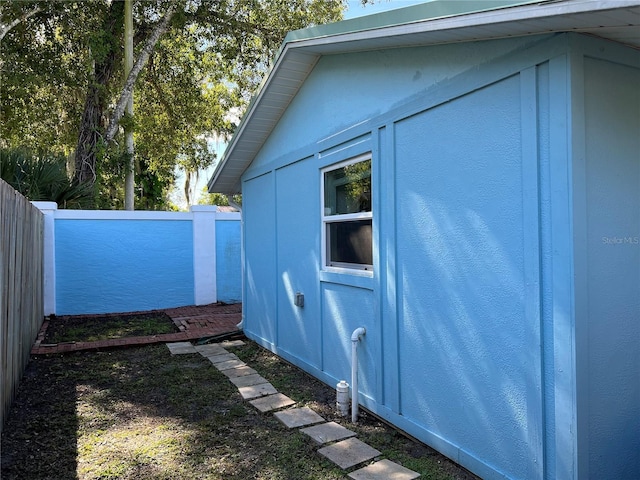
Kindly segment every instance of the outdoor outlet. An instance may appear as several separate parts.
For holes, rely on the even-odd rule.
[[[295,295],[294,304],[295,306],[300,307],[304,307],[304,294],[297,292]]]

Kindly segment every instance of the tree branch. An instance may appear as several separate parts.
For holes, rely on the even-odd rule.
[[[23,15],[13,20],[11,23],[7,24],[0,23],[0,42],[8,32],[20,23],[26,20],[32,16],[40,12],[41,8],[37,5],[34,9],[24,13]]]
[[[169,23],[175,12],[175,6],[170,6],[161,21],[157,24],[148,38],[129,74],[122,91],[120,97],[112,114],[105,134],[105,139],[107,143],[111,142],[118,130],[119,122],[122,118],[127,103],[132,94],[133,88],[139,74],[147,63],[150,55],[162,34],[167,30]]]

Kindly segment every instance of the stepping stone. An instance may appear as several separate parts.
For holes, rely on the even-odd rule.
[[[285,395],[281,393],[276,393],[278,394],[270,395],[253,400],[248,402],[262,412],[266,412],[286,407],[295,404],[295,401]]]
[[[201,345],[195,346],[196,351],[197,351],[201,354],[206,357],[210,357],[216,355],[220,355],[229,353],[221,345],[217,344],[207,344],[205,345]]]
[[[258,385],[269,382],[259,374],[252,374],[254,375],[249,375],[233,378],[229,380],[237,387],[242,387]]]
[[[170,351],[171,355],[184,354],[188,354],[197,353],[195,347],[189,342],[177,342],[173,343],[168,343],[166,344]]]
[[[208,360],[215,365],[221,363],[232,360],[239,360],[239,358],[234,354],[227,352],[223,354],[207,355],[205,355]]]
[[[418,478],[421,475],[417,473],[391,461],[385,459],[350,473],[348,477],[354,480],[410,480]]]
[[[243,398],[247,400],[264,396],[271,395],[278,393],[276,389],[269,383],[262,383],[262,384],[250,386],[242,387],[238,389]]]
[[[245,363],[238,359],[236,360],[230,360],[219,363],[215,363],[214,365],[218,370],[222,371],[230,369],[239,367],[247,365]]]
[[[289,428],[296,428],[305,426],[325,421],[322,417],[308,407],[303,407],[286,410],[281,412],[277,412],[273,415]]]
[[[237,367],[228,369],[221,372],[230,379],[231,379],[243,376],[257,374],[257,371],[251,368],[246,365],[242,365]]]
[[[356,435],[356,433],[334,422],[329,422],[324,424],[314,426],[301,429],[301,432],[309,436],[318,444],[323,444],[351,437]]]
[[[234,340],[232,341],[224,341],[219,344],[225,348],[230,347],[236,347],[244,345],[246,343],[241,340]]]
[[[343,469],[347,469],[351,467],[374,458],[382,453],[371,447],[365,443],[355,438],[350,438],[326,447],[320,448],[318,452]]]

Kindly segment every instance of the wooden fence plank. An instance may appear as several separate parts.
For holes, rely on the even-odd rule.
[[[5,421],[8,409],[13,399],[20,380],[29,361],[31,346],[35,340],[43,319],[43,215],[38,209],[4,182],[0,180],[0,380],[0,432]]]

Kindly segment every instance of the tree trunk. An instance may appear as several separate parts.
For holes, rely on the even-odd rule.
[[[94,183],[96,179],[96,149],[106,126],[107,99],[105,92],[113,74],[117,58],[116,42],[108,42],[111,48],[104,56],[100,62],[94,64],[94,79],[89,86],[86,98],[80,127],[75,155],[75,167],[74,178],[79,183]],[[114,35],[118,25],[122,23],[123,7],[122,2],[112,2],[104,22],[104,30],[107,34]]]
[[[6,24],[5,24],[0,17],[0,43],[7,33],[14,28],[19,24],[34,15],[40,12],[41,8],[37,5],[35,8],[22,14],[21,16]]]
[[[105,138],[108,143],[112,141],[117,131],[119,123],[125,111],[126,106],[129,99],[132,94],[133,88],[138,76],[146,64],[152,51],[153,51],[161,35],[167,30],[169,23],[175,12],[175,5],[170,5],[162,19],[157,23],[138,56],[128,76],[118,101],[111,116],[106,132]]]
[[[130,125],[125,128],[125,144],[127,153],[127,157],[125,169],[125,192],[124,206],[125,210],[134,210],[135,206],[135,198],[134,194],[135,188],[135,178],[134,171],[135,161],[134,156],[135,152],[134,147],[134,134],[133,127]],[[125,0],[124,43],[124,50],[125,54],[124,63],[124,81],[126,81],[133,67],[133,27],[132,0]],[[133,98],[133,89],[126,105],[126,113],[132,117],[134,113]]]
[[[105,114],[107,108],[105,95],[102,93],[106,88],[111,78],[116,61],[117,47],[112,43],[112,49],[103,61],[95,66],[95,80],[89,88],[85,104],[76,151],[75,164],[75,179],[81,183],[96,181],[96,147],[101,139],[106,144],[110,143],[114,138],[137,77],[146,63],[158,40],[167,28],[169,23],[175,12],[175,6],[171,4],[162,20],[160,20],[148,38],[129,75],[113,113],[108,120]],[[114,33],[118,25],[122,25],[123,15],[123,2],[111,2],[111,4],[104,28],[108,32]]]

